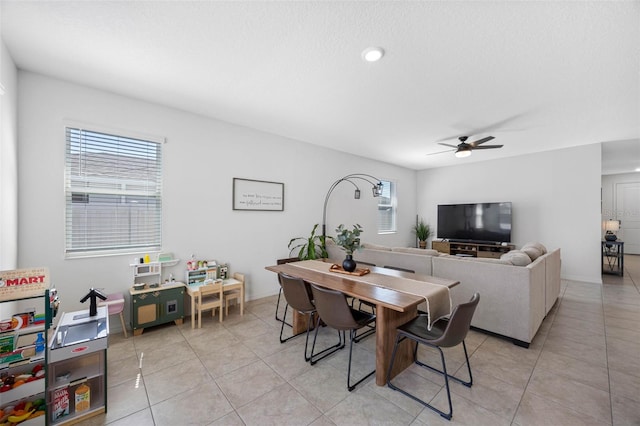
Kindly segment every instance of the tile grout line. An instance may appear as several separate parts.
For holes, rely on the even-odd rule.
[[[605,356],[606,360],[607,373],[608,391],[609,395],[610,413],[610,422],[612,426],[614,424],[613,419],[613,401],[611,389],[611,375],[609,365],[609,355],[607,333],[607,316],[605,312],[604,305],[605,301],[604,288],[605,284],[604,280],[602,284],[601,297],[601,303],[603,319],[604,327]]]
[[[136,379],[141,380],[144,387],[148,407],[150,415],[154,425],[156,424],[149,396],[149,391],[148,393],[146,382],[144,378],[142,367],[143,365],[144,351],[142,351],[140,357],[138,357],[136,345],[136,340],[132,330],[133,345],[136,356],[139,360],[138,367],[139,371],[138,372],[139,377]],[[143,410],[138,410],[141,411]]]
[[[222,390],[215,379],[211,374],[204,364],[198,353],[192,345],[188,338],[183,332],[182,328],[178,329],[189,347],[194,353],[196,357],[202,366],[207,372],[208,375],[213,382],[218,388],[225,399],[229,404],[238,417],[240,418],[235,409],[229,400],[227,396]],[[217,419],[214,419],[213,422],[217,421],[229,414],[225,414]],[[222,307],[217,308],[222,310]],[[154,420],[154,426],[155,424],[155,418]],[[226,329],[226,327],[222,326]],[[185,391],[186,392],[189,390]]]
[[[514,421],[517,415],[530,382],[538,364],[540,358],[544,349],[548,335],[553,325],[556,320],[556,316],[559,309],[564,299],[565,294],[569,285],[568,281],[562,292],[559,296],[555,304],[555,309],[552,307],[554,309],[553,316],[549,325],[548,329],[541,346],[539,353],[537,357],[530,375],[525,385],[521,396],[510,423],[512,425],[519,425]]]

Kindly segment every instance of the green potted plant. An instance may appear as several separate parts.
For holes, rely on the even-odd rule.
[[[425,223],[422,218],[413,226],[413,231],[419,241],[419,248],[426,249],[426,242],[428,238],[429,238],[431,234],[431,230],[429,225]]]
[[[356,268],[356,262],[354,261],[352,256],[354,252],[362,247],[360,243],[360,235],[363,231],[362,227],[358,224],[354,225],[352,230],[345,228],[343,224],[340,224],[336,230],[337,234],[333,241],[345,251],[346,257],[342,265],[343,269],[348,272],[353,272]]]
[[[316,235],[316,230],[319,224],[315,224],[309,237],[298,237],[292,238],[289,242],[288,247],[290,250],[290,256],[297,251],[297,257],[301,260],[310,260],[323,258],[327,258],[328,256],[325,246],[325,237],[321,235]]]

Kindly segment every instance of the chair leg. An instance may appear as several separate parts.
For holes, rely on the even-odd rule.
[[[473,383],[472,373],[471,372],[466,345],[465,341],[462,342],[465,355],[465,359],[468,369],[469,377],[470,377],[469,381],[465,381],[455,376],[447,374],[447,377],[456,381],[459,383],[464,385],[468,387],[471,387]],[[416,357],[415,362],[416,364],[431,370],[440,374],[445,374],[445,372],[423,363],[417,360]],[[416,353],[417,351],[417,344],[416,346]]]
[[[356,386],[374,374],[375,374],[376,370],[375,369],[371,372],[366,375],[352,385],[350,382],[351,376],[351,369],[352,355],[353,345],[357,330],[353,329],[355,330],[350,330],[350,346],[349,359],[348,368],[347,383],[347,387],[350,392],[354,390]]]
[[[337,344],[329,347],[323,350],[318,353],[314,354],[315,346],[320,323],[319,315],[316,323],[313,343],[312,346],[311,354],[309,358],[311,365],[315,365],[318,361],[324,358],[345,347],[346,341],[344,331],[342,333],[338,331],[339,340]]]
[[[125,338],[127,338],[127,331],[124,319],[123,312],[120,312],[119,314],[122,327]]]
[[[282,293],[282,287],[280,287],[277,301],[275,315],[275,319],[279,321],[284,321],[284,318],[279,318],[278,316],[280,301]]]
[[[282,288],[280,288],[277,301],[275,315],[275,319],[278,321],[283,322],[287,325],[291,327],[292,327],[292,324],[286,322],[286,311],[285,309],[285,314],[283,318],[280,318],[278,315],[281,297],[282,295]]]
[[[288,308],[288,304],[286,304],[285,307],[284,315],[282,319],[280,319],[281,323],[280,339],[280,343],[283,343],[296,336],[296,335],[291,336],[285,339],[282,338],[283,334],[284,325],[286,324],[286,316]]]
[[[300,335],[301,333],[296,334],[283,339],[283,335],[284,325],[287,324],[285,320],[286,320],[287,311],[289,306],[287,303],[285,306],[285,310],[284,315],[281,321],[280,342],[280,343],[284,343],[291,339]]]
[[[439,370],[417,360],[417,343],[414,352],[414,359],[415,363],[423,367],[427,368],[444,376],[449,408],[449,412],[445,413],[432,405],[420,399],[406,391],[392,384],[390,379],[391,373],[393,367],[398,346],[406,338],[399,335],[397,335],[386,379],[387,384],[390,388],[400,392],[405,395],[420,403],[426,407],[434,411],[447,420],[451,420],[453,412],[450,391],[449,378],[453,379],[468,387],[471,387],[472,381],[471,371],[465,342],[463,340],[463,346],[465,354],[465,358],[467,363],[470,380],[466,382],[454,376],[448,374],[446,368],[446,363],[444,353],[440,347],[431,345],[426,345],[439,349],[441,360],[443,370]]]
[[[363,302],[361,301],[359,301],[359,305],[358,310],[362,311],[362,306]],[[370,306],[372,310],[372,312],[370,313],[376,314],[375,306]]]
[[[283,332],[285,324],[287,324],[285,321],[288,308],[289,304],[285,304],[285,312],[283,317],[283,321],[281,321],[280,343],[284,343],[291,339],[296,337],[306,332],[299,333],[288,337],[283,339]],[[307,332],[307,341],[308,343],[308,337],[310,329],[312,322],[313,314],[308,314],[309,316]],[[306,349],[307,343],[305,345],[305,360],[308,361],[307,356],[307,347]]]
[[[372,326],[371,323],[366,324],[367,330],[359,334],[356,334],[355,339],[354,337],[354,342],[357,343],[364,339],[365,338],[375,333],[376,329],[375,321]],[[357,310],[361,310],[362,302],[360,302],[359,309]],[[374,315],[375,313],[375,308],[372,308]]]
[[[305,348],[304,353],[305,361],[307,362],[311,361],[312,353],[308,355],[307,356],[308,350],[308,345],[310,332],[312,324],[313,317],[314,313],[310,313],[309,316],[308,324],[307,329],[305,341]]]
[[[356,334],[354,338],[354,342],[357,343],[364,339],[365,338],[375,333],[376,329],[375,324],[373,326],[369,324],[368,323],[365,327],[369,328],[369,329],[359,334]]]
[[[386,380],[388,387],[401,393],[409,397],[419,403],[432,410],[436,412],[446,419],[450,420],[452,415],[451,404],[449,389],[447,380],[445,380],[447,389],[447,393],[449,400],[450,410],[449,414],[444,413],[440,410],[425,401],[398,387],[394,385],[391,381],[391,372],[393,368],[397,351],[399,345],[405,338],[400,335],[397,335],[392,354],[391,360],[387,371],[387,375]],[[444,358],[441,359],[444,361]],[[441,354],[442,357],[442,351]]]

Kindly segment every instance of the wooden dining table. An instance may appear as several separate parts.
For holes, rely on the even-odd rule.
[[[363,281],[354,276],[329,271],[325,272],[302,267],[303,262],[293,262],[279,265],[267,266],[267,270],[278,273],[282,273],[299,278],[316,285],[338,291],[360,300],[375,304],[376,308],[376,384],[383,387],[386,383],[386,376],[391,357],[396,335],[396,328],[417,316],[417,306],[426,301],[424,297],[379,285],[373,285]],[[437,286],[447,288],[455,287],[459,281],[377,267],[368,267],[371,274],[376,274],[379,282],[385,275],[391,280],[400,281],[392,277],[407,279],[413,284],[418,281],[425,286]],[[413,351],[414,345],[409,340],[405,340],[398,349],[391,377],[394,377],[413,363]],[[306,327],[298,320],[305,316],[294,317],[294,334],[305,331]],[[326,259],[325,262],[332,264],[337,263]],[[432,287],[435,291],[439,291],[439,287]]]

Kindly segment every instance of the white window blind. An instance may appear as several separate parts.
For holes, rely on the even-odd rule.
[[[378,199],[378,232],[381,233],[396,232],[396,207],[395,184],[392,182],[382,180],[383,186],[382,194]]]
[[[66,210],[66,257],[96,254],[122,253],[161,250],[162,200],[162,145],[156,142],[109,134],[78,128],[66,127],[66,159],[65,182]]]

